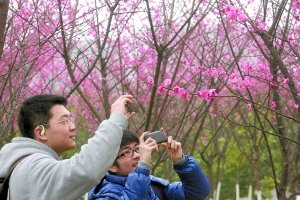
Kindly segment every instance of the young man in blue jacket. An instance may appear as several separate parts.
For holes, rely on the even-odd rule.
[[[169,136],[167,142],[162,144],[170,154],[173,162],[173,166],[181,181],[170,183],[166,180],[156,177],[150,175],[150,165],[152,153],[158,151],[158,146],[155,140],[149,138],[144,141],[144,137],[145,133],[139,138],[132,132],[128,130],[124,130],[120,148],[117,158],[114,163],[109,169],[109,171],[99,184],[89,192],[89,200],[110,200],[162,200],[166,199],[171,200],[202,200],[210,193],[210,185],[208,180],[197,161],[192,157],[183,154],[181,143],[174,140]]]

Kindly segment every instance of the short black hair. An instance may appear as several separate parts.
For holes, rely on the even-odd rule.
[[[34,130],[36,126],[43,124],[47,124],[52,116],[50,109],[55,105],[61,105],[66,106],[67,104],[67,99],[63,96],[47,94],[42,94],[44,95],[39,95],[33,96],[25,100],[22,105],[19,112],[18,119],[18,125],[22,135],[29,138],[34,138]]]
[[[121,141],[120,148],[129,144],[134,143],[138,143],[139,145],[139,138],[137,134],[130,130],[127,129],[123,131],[123,135]],[[113,164],[114,165],[118,167],[119,166],[116,158]]]
[[[139,138],[137,134],[130,130],[127,129],[123,131],[123,135],[121,141],[120,147],[122,147],[128,144],[136,142],[137,143],[139,143]]]

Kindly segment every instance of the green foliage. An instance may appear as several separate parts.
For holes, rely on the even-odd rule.
[[[263,193],[262,194],[264,199],[266,198],[270,198],[272,197],[272,193],[271,193],[274,188],[274,181],[272,177],[265,176],[264,175],[260,181],[261,185],[261,191],[263,191]]]
[[[235,199],[235,189],[237,183],[239,184],[240,190],[240,196],[242,197],[248,195],[249,179],[250,172],[248,163],[246,162],[245,161],[244,155],[237,149],[237,144],[233,142],[229,146],[228,151],[226,155],[226,160],[224,168],[224,174],[222,178],[222,182],[221,197],[225,199]]]

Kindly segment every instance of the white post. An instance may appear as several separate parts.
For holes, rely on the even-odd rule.
[[[252,200],[252,194],[253,192],[252,185],[249,185],[248,194],[248,200]]]
[[[257,199],[258,200],[262,200],[262,193],[259,189],[259,191],[256,191]]]
[[[221,182],[218,182],[217,188],[216,199],[214,200],[219,200],[220,196],[221,186]]]
[[[237,182],[236,187],[236,200],[239,200],[240,198],[239,184]]]

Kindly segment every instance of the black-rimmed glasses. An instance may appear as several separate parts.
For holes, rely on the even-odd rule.
[[[139,153],[139,147],[134,148],[136,149],[129,149],[123,150],[125,151],[121,153],[121,154],[116,157],[116,158],[125,157],[132,157],[134,154],[134,152]]]

